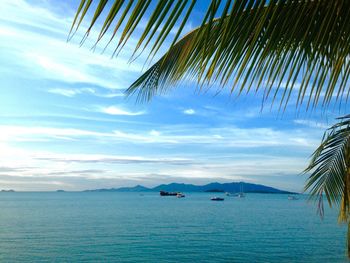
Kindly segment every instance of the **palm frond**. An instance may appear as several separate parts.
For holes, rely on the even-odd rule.
[[[83,43],[89,35],[93,27],[96,26],[96,21],[102,17],[104,20],[100,27],[100,32],[96,44],[104,37],[108,30],[112,30],[112,34],[109,43],[116,37],[119,30],[121,33],[114,53],[121,49],[127,42],[138,26],[142,26],[144,28],[135,47],[135,52],[140,48],[145,49],[153,39],[152,49],[155,53],[174,29],[180,24],[172,41],[175,43],[182,31],[197,1],[193,0],[191,2],[187,0],[167,1],[161,1],[143,0],[132,0],[128,1],[120,0],[98,0],[98,4],[93,5],[91,0],[81,0],[79,5],[69,34],[68,39],[72,38],[80,26],[83,20],[88,18],[89,11],[94,14],[89,18],[91,22],[82,41]],[[146,19],[147,23],[143,26]],[[114,2],[109,5],[108,2]]]
[[[277,101],[281,107],[286,107],[293,90],[298,91],[297,106],[307,103],[307,108],[321,104],[326,107],[333,101],[347,101],[350,91],[347,87],[350,74],[350,1],[344,0],[298,0],[259,0],[218,0],[209,2],[199,27],[178,40],[186,23],[198,4],[195,0],[159,1],[155,4],[150,0],[129,1],[115,0],[112,5],[108,5],[106,0],[99,0],[98,5],[93,6],[90,0],[82,0],[73,23],[71,33],[75,32],[91,8],[94,13],[86,37],[98,18],[105,17],[97,43],[109,29],[113,30],[112,39],[116,37],[116,32],[120,29],[121,35],[117,44],[116,50],[124,46],[139,24],[148,16],[148,21],[135,47],[135,52],[150,46],[152,57],[170,36],[170,32],[178,27],[167,53],[130,86],[126,93],[139,93],[139,98],[148,99],[182,79],[191,78],[196,79],[199,84],[218,83],[223,87],[229,86],[231,91],[246,92],[264,89],[264,94],[273,101]],[[112,27],[113,21],[117,24]],[[104,12],[107,6],[108,12]]]
[[[320,146],[317,148],[309,165],[304,172],[306,173],[311,172],[305,186],[305,191],[310,190],[311,197],[316,197],[319,202],[319,207],[321,215],[323,215],[323,195],[324,193],[330,206],[334,204],[340,205],[339,221],[346,221],[348,218],[350,210],[349,195],[350,187],[349,183],[350,151],[350,115],[340,118],[340,122],[331,127],[326,133]]]

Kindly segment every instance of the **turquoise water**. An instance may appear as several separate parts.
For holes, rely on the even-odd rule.
[[[346,226],[337,224],[337,211],[327,209],[323,222],[316,214],[315,206],[306,202],[305,197],[295,201],[287,200],[287,195],[249,194],[243,199],[232,197],[226,197],[224,202],[213,202],[209,200],[210,194],[197,193],[187,194],[186,198],[178,199],[174,197],[161,197],[156,193],[147,193],[142,196],[138,193],[0,193],[0,262],[139,262],[325,262],[348,262],[345,255]]]

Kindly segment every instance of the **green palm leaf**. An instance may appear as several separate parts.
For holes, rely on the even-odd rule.
[[[138,93],[138,99],[151,99],[154,95],[165,91],[182,79],[193,78],[200,84],[217,83],[239,93],[264,89],[265,99],[271,98],[272,102],[277,100],[281,107],[286,107],[293,90],[297,91],[297,105],[307,104],[307,108],[321,104],[326,107],[333,100],[338,101],[347,100],[350,91],[347,87],[350,73],[350,2],[343,0],[287,1],[289,0],[271,1],[241,0],[232,1],[222,0],[209,2],[200,26],[177,41],[196,4],[196,0],[160,1],[154,6],[150,1],[132,1],[127,4],[120,0],[115,0],[111,6],[100,0],[98,5],[94,6],[87,0],[82,0],[72,27],[72,32],[76,31],[90,8],[94,13],[86,37],[98,18],[105,17],[97,43],[109,29],[113,30],[112,38],[116,37],[118,29],[121,33],[115,52],[121,49],[127,42],[137,27],[148,14],[149,19],[135,47],[135,53],[150,46],[151,56],[155,55],[170,36],[170,32],[179,26],[167,53],[130,86],[128,94]],[[103,12],[107,5],[109,9],[109,13]],[[116,21],[116,26],[112,29],[112,21]]]
[[[311,196],[316,196],[321,202],[322,198],[322,194],[325,193],[328,201],[331,206],[334,203],[339,204],[344,194],[344,187],[346,182],[346,178],[348,170],[349,161],[350,131],[349,127],[350,123],[350,116],[341,117],[341,122],[336,124],[329,129],[325,134],[321,145],[317,148],[309,165],[304,172],[312,172],[305,186],[305,190],[310,190]]]
[[[350,115],[340,118],[340,122],[331,127],[326,133],[320,146],[317,148],[309,165],[304,172],[306,173],[311,172],[311,174],[306,182],[305,189],[310,191],[310,197],[318,199],[319,211],[322,217],[324,212],[323,207],[323,195],[325,195],[330,206],[335,204],[340,206],[339,215],[339,222],[345,222],[349,221],[350,209],[350,148]],[[348,230],[348,253],[350,256],[350,227]]]

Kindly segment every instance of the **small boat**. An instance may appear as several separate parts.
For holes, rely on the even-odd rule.
[[[243,188],[243,184],[241,181],[240,186],[240,192],[235,196],[239,198],[244,198],[245,196],[245,194]]]
[[[177,196],[178,193],[176,192],[172,192],[160,191],[160,196]]]
[[[211,201],[224,201],[224,198],[218,197],[213,197],[212,196]]]
[[[289,195],[288,198],[288,200],[298,200],[299,198],[295,196]]]
[[[246,195],[242,192],[240,193],[238,193],[237,196],[239,198],[244,198],[245,196]]]
[[[233,194],[234,197],[240,198],[244,198],[245,196],[246,195],[242,192],[238,193]]]
[[[176,197],[177,195],[177,198],[184,198],[185,196],[185,195],[181,193],[177,193]]]

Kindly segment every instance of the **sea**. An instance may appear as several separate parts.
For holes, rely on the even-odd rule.
[[[209,201],[213,195],[224,196],[223,194],[201,193],[186,193],[186,198],[161,197],[158,193],[84,192],[0,192],[0,262],[192,262],[349,262],[346,255],[346,242],[347,226],[337,223],[337,209],[326,208],[323,220],[318,215],[315,203],[309,202],[307,196],[301,195],[299,200],[288,200],[287,195],[275,194],[246,194],[245,198],[226,196],[224,201],[219,202]]]

